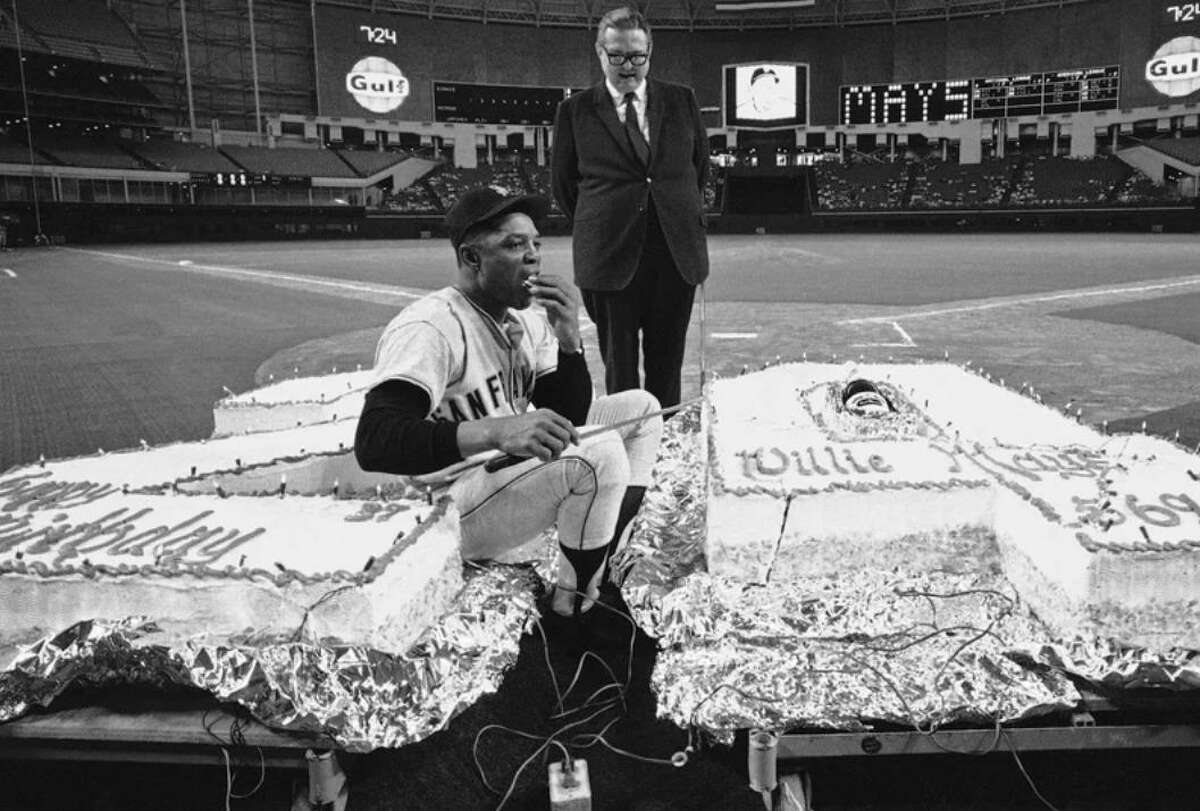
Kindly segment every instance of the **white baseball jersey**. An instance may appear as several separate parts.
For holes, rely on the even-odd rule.
[[[456,422],[521,414],[529,408],[536,379],[557,370],[558,343],[542,310],[509,310],[499,323],[453,286],[435,292],[408,306],[387,325],[377,345],[374,364],[376,373],[373,386],[389,380],[401,380],[420,387],[429,395],[431,419]],[[438,478],[454,475],[450,469]]]

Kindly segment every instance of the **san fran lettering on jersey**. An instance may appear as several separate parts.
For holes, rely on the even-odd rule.
[[[386,328],[374,361],[380,380],[399,379],[416,384],[430,393],[432,419],[457,422],[522,413],[528,408],[537,378],[556,370],[558,347],[544,315],[529,310],[509,311],[499,324],[454,288],[444,288],[405,308]]]
[[[484,384],[462,394],[447,393],[432,414],[432,418],[440,421],[461,422],[493,416],[500,416],[523,413],[531,399],[535,378],[532,368],[523,364],[508,370],[498,370],[484,379]]]

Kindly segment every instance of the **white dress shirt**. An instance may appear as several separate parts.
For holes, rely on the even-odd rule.
[[[637,113],[640,128],[647,142],[650,143],[650,129],[647,117],[646,88],[647,83],[644,79],[640,86],[634,90],[634,106]],[[605,82],[606,88],[615,106],[619,120],[623,125],[625,121],[625,93],[618,91],[606,78]]]

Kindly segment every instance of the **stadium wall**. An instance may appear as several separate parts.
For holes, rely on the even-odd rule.
[[[840,86],[1001,76],[1119,64],[1122,70],[1121,107],[1154,106],[1168,101],[1148,84],[1143,75],[1146,62],[1165,38],[1184,31],[1163,23],[1166,4],[1158,0],[1104,0],[1092,3],[939,21],[817,29],[724,31],[656,30],[652,76],[693,86],[702,107],[715,108],[722,104],[721,65],[755,60],[807,62],[810,66],[810,125],[837,125]],[[315,20],[318,114],[324,116],[371,117],[372,113],[356,103],[346,87],[346,76],[358,59],[376,55],[395,63],[408,81],[409,95],[398,109],[375,118],[433,122],[432,82],[436,80],[486,84],[513,84],[582,88],[602,78],[592,48],[595,31],[447,20],[318,6]],[[364,42],[363,26],[394,33],[395,41]],[[1200,90],[1188,98],[1200,99]]]

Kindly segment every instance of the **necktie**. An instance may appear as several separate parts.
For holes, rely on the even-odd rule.
[[[635,106],[635,94],[631,92],[625,95],[625,129],[635,154],[644,167],[648,167],[650,156],[649,145],[641,129]]]

